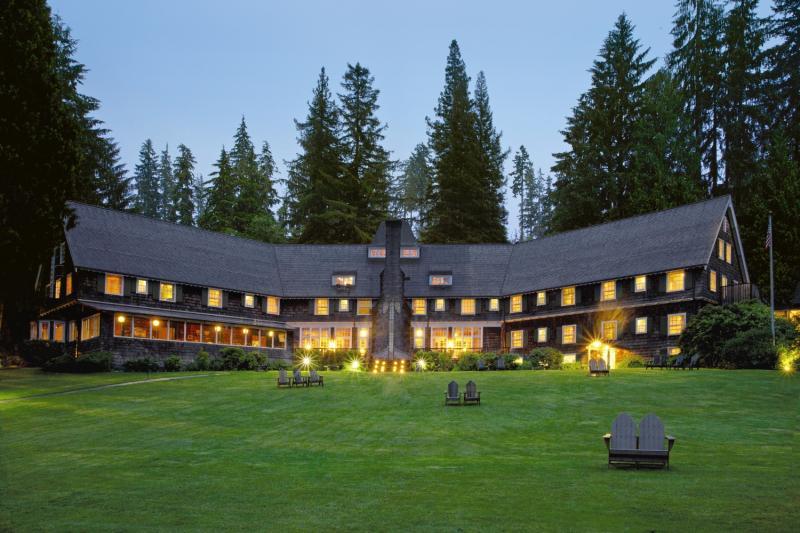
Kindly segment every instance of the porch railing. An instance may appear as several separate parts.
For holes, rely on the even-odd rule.
[[[758,288],[754,283],[744,283],[725,286],[720,288],[719,297],[720,304],[727,305],[749,300],[761,300]]]

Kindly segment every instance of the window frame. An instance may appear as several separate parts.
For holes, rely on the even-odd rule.
[[[645,316],[645,317],[635,317],[634,331],[636,335],[643,335],[648,333],[649,325],[649,318]],[[643,320],[644,326],[644,331],[640,330],[640,324]]]
[[[475,316],[477,308],[476,299],[472,298],[462,298],[460,302],[460,314],[464,316]],[[464,305],[469,302],[471,302],[471,312],[469,309],[469,303],[467,306],[468,309],[465,312]]]
[[[575,305],[576,299],[576,286],[568,286],[561,289],[561,306],[571,306]],[[571,294],[571,298],[567,299],[565,298],[567,294]]]
[[[161,281],[159,284],[159,301],[172,302],[176,302],[176,284],[168,282]],[[167,286],[171,287],[171,298],[164,298],[164,290]]]
[[[523,294],[515,294],[510,297],[510,302],[509,313],[523,313]]]
[[[357,316],[367,316],[371,315],[373,305],[371,299],[357,299]]]
[[[520,348],[524,348],[524,330],[521,329],[517,330],[511,330],[511,348],[514,349]]]
[[[725,245],[725,261],[729,264],[733,264],[732,253],[732,248],[733,248],[731,243],[726,242]]]
[[[123,296],[124,292],[124,276],[120,274],[105,273],[104,284],[104,294],[106,295]],[[109,292],[109,278],[117,278],[119,281],[119,292]]]
[[[494,312],[495,312],[499,311],[500,307],[499,301],[500,302],[499,298],[491,298],[489,299],[488,310]]]
[[[68,296],[72,294],[73,290],[73,276],[72,272],[68,272],[65,276],[65,296]]]
[[[350,312],[350,300],[346,298],[342,298],[338,299],[338,305],[337,307],[339,312]]]
[[[330,300],[327,298],[314,298],[314,316],[328,316],[330,313]],[[324,306],[320,305],[324,302]]]
[[[429,278],[428,280],[429,286],[438,287],[447,287],[452,286],[453,278],[452,274],[429,274]],[[437,280],[441,280],[440,282]]]
[[[709,269],[709,291],[714,293],[718,292],[719,281],[717,271],[713,269]]]
[[[427,315],[427,300],[424,298],[412,298],[412,305],[411,303],[412,311],[412,315],[417,316],[422,316]],[[421,302],[421,306],[417,305]]]
[[[413,339],[412,342],[415,349],[425,349],[425,327],[415,327],[412,334]]]
[[[547,343],[548,341],[548,328],[546,327],[538,327],[536,331],[537,331],[536,337],[537,341],[537,343]]]
[[[617,320],[605,320],[601,322],[601,339],[604,341],[614,341],[618,340],[619,336],[619,324]],[[613,330],[614,334],[613,337],[606,337],[606,325],[613,325]]]
[[[717,252],[718,259],[725,261],[725,243],[724,239],[720,238],[718,238]]]
[[[666,272],[666,292],[669,293],[680,292],[686,290],[686,269],[678,269]],[[680,274],[681,280],[680,288],[671,287],[671,276],[675,275]]]
[[[601,282],[600,291],[601,301],[613,301],[617,299],[617,285],[616,280],[608,280]],[[607,292],[611,292],[608,291],[609,283],[613,291],[613,296],[608,296]]]
[[[331,278],[331,282],[332,286],[337,287],[354,287],[356,283],[356,274],[350,273],[342,273],[338,274],[333,274]]]
[[[442,312],[446,311],[446,299],[444,298],[438,298],[434,299],[434,311],[437,312]]]
[[[634,292],[637,293],[646,292],[647,288],[647,275],[637,275],[634,279]],[[641,286],[639,285],[639,281],[643,282]]]
[[[536,296],[536,305],[539,306],[545,306],[547,302],[546,293],[546,291],[537,291]]]
[[[577,344],[577,324],[566,324],[561,326],[561,344]],[[567,336],[566,335],[567,330],[571,331],[570,341],[566,340]]]
[[[256,308],[255,295],[251,293],[244,293],[242,303],[243,303],[243,307],[248,308]],[[250,304],[248,304],[248,299],[250,300]]]
[[[221,289],[208,287],[206,295],[206,301],[205,303],[207,307],[215,308],[220,309],[223,307],[223,290]],[[216,293],[218,297],[217,299],[218,305],[212,304],[212,290]]]
[[[92,339],[100,336],[100,313],[95,313],[95,314],[82,318],[81,323],[80,340],[83,341]],[[94,330],[94,325],[96,325],[96,333]]]
[[[275,296],[267,296],[266,313],[273,315],[280,315],[280,298]]]
[[[60,299],[61,297],[62,281],[61,277],[57,277],[54,281],[54,299]]]
[[[672,313],[667,315],[667,336],[678,336],[683,333],[686,327],[687,315],[686,311],[681,313]],[[681,317],[681,324],[680,331],[674,332],[672,327],[671,320],[672,317]]]
[[[149,280],[142,278],[137,278],[136,280],[135,293],[139,295],[147,295],[149,292]],[[143,283],[143,288],[141,287]]]

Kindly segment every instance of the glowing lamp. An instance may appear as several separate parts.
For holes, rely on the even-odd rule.
[[[158,319],[154,319],[152,322],[152,324],[155,328],[156,327],[160,326],[160,321]]]
[[[417,367],[421,370],[424,370],[426,367],[426,360],[422,358],[418,358],[416,362]]]
[[[357,359],[353,359],[350,364],[351,370],[358,370],[360,365],[359,361]]]
[[[336,345],[335,341],[331,340],[328,344],[328,348],[332,350],[336,349]]]
[[[454,346],[454,344],[452,340],[448,340],[446,343],[446,347],[449,349],[452,349]]]
[[[602,342],[598,340],[594,340],[589,346],[591,348],[596,350],[601,348],[602,346]]]
[[[308,367],[311,363],[311,358],[307,356],[304,356],[302,359],[302,365]]]
[[[274,333],[271,329],[268,333],[269,338],[270,337],[273,337],[274,335]]]
[[[249,333],[249,329],[247,328],[243,328],[243,330],[242,330],[244,334],[248,334]]]
[[[364,338],[366,338],[368,335],[368,330],[365,328],[361,328],[359,331],[359,337]]]
[[[312,349],[311,348],[311,344],[307,342],[305,345],[305,349],[308,350]]]
[[[120,323],[125,323],[126,319],[126,317],[122,315],[121,315],[117,317],[117,321]]]

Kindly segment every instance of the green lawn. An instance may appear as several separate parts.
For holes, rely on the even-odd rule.
[[[797,476],[800,378],[764,371],[615,371],[610,378],[590,378],[576,371],[384,375],[325,373],[326,387],[320,389],[276,390],[274,373],[212,373],[205,377],[49,395],[43,393],[98,386],[103,383],[146,379],[145,375],[53,376],[23,370],[0,372],[0,530],[261,530],[333,529],[338,530],[556,530],[635,531],[744,530],[777,531],[794,529],[800,516],[800,483]],[[676,440],[670,471],[608,470],[602,436],[620,411],[629,411],[637,420],[650,411],[659,414]],[[484,404],[479,407],[443,407],[443,393],[449,380],[477,380]]]

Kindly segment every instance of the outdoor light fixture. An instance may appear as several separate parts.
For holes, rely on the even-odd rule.
[[[358,370],[360,365],[359,360],[355,359],[353,359],[350,364],[351,370]]]
[[[160,326],[160,321],[158,319],[154,319],[152,322],[153,326],[156,327]]]
[[[222,326],[216,325],[218,326],[214,326],[216,327],[214,328],[216,332],[220,332],[222,328],[220,327]]]
[[[594,340],[589,346],[589,348],[596,349],[596,350],[601,348],[602,346],[602,342],[598,340]]]
[[[269,338],[270,337],[273,337],[274,335],[274,333],[271,329],[268,333]]]
[[[417,366],[419,370],[425,370],[426,366],[426,360],[422,358],[420,358],[416,360],[416,366]]]
[[[248,334],[249,333],[249,329],[247,328],[243,328],[243,330],[242,330],[244,334]]]
[[[120,323],[125,323],[126,319],[127,318],[123,315],[121,315],[117,317],[117,321]]]
[[[311,363],[311,358],[308,356],[304,356],[302,359],[302,365],[305,367],[309,367]]]
[[[311,344],[307,342],[305,345],[305,349],[308,350],[312,349],[311,348]]]
[[[329,349],[334,350],[336,349],[336,344],[334,340],[330,340],[332,341],[329,341],[328,346]]]

